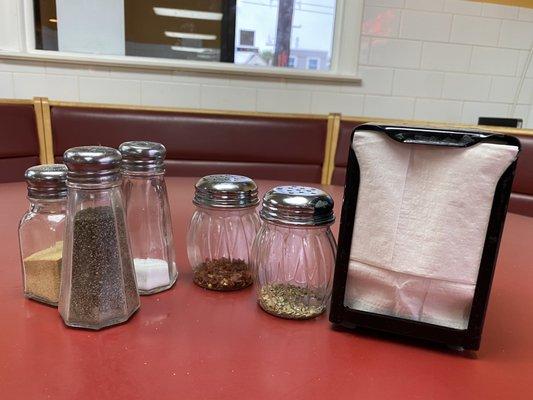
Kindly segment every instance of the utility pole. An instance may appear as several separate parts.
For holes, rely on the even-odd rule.
[[[287,66],[290,53],[290,48],[292,23],[294,4],[294,0],[279,0],[278,13],[277,29],[275,49],[274,60],[274,66]]]

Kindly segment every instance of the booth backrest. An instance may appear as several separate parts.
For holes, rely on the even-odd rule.
[[[515,213],[533,217],[533,136],[523,135],[515,135],[521,140],[522,148],[517,166],[509,207],[509,211]],[[348,121],[341,120],[337,145],[335,153],[332,178],[331,183],[335,185],[344,185],[345,181],[346,169],[350,144],[351,135],[355,127],[368,121],[361,120],[356,122],[352,120]],[[503,133],[509,134],[509,130]]]
[[[0,103],[0,140],[2,144],[0,146],[0,183],[18,181],[24,181],[24,171],[31,166],[40,164],[39,153],[39,143],[35,110],[31,100],[27,102],[15,102],[11,103],[5,102]]]
[[[349,151],[350,147],[350,139],[354,128],[364,123],[368,122],[368,120],[342,120],[341,118],[337,146],[334,157],[334,163],[331,183],[335,185],[344,185]]]
[[[518,161],[511,199],[509,206],[509,211],[515,213],[533,217],[533,136],[517,135],[521,142],[522,147],[520,156]]]
[[[253,178],[288,180],[320,183],[327,133],[327,117],[304,117],[185,112],[101,107],[57,105],[52,104],[50,110],[54,157],[59,160],[66,149],[74,146],[99,144],[117,148],[122,142],[132,140],[148,140],[163,143],[167,149],[167,174],[171,176],[199,176],[217,173],[230,173],[247,175]]]

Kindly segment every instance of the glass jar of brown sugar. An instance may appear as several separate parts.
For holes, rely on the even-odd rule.
[[[202,178],[196,184],[193,202],[196,206],[196,210],[191,220],[187,240],[187,246],[189,259],[194,275],[194,282],[201,287],[212,290],[227,291],[242,289],[252,285],[252,272],[249,265],[252,242],[260,225],[260,221],[255,209],[259,202],[257,187],[253,180],[247,177],[235,175],[211,175]]]
[[[56,306],[59,299],[62,257],[63,237],[66,209],[66,198],[67,192],[66,183],[67,167],[61,164],[51,164],[31,167],[26,171],[25,176],[28,187],[29,208],[22,218],[19,225],[19,240],[22,263],[24,296],[51,305]]]

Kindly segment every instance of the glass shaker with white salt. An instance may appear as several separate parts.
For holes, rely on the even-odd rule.
[[[120,145],[119,150],[122,155],[122,170],[123,180],[122,189],[125,197],[126,205],[127,223],[133,256],[139,294],[146,295],[160,292],[171,288],[176,281],[177,275],[170,210],[164,176],[165,171],[164,162],[166,150],[162,144],[145,141],[130,141]]]

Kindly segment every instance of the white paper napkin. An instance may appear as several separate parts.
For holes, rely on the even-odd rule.
[[[461,329],[466,329],[496,185],[504,171],[516,159],[518,147],[484,143],[465,148],[459,148],[399,143],[380,133],[359,130],[354,136],[352,146],[356,154],[360,169],[360,182],[351,251],[345,305],[351,308],[410,319]]]

